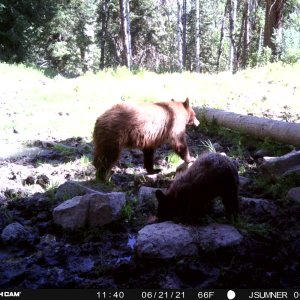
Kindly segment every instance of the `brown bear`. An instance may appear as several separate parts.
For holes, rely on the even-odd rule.
[[[224,205],[226,214],[228,216],[236,215],[238,212],[239,201],[238,200],[238,189],[239,179],[237,169],[233,162],[225,156],[217,153],[204,153],[197,158],[190,168],[178,176],[172,183],[165,193],[160,190],[155,191],[158,202],[157,218],[159,222],[161,221],[172,220],[176,222],[195,223],[208,209],[212,204],[212,200],[218,196],[220,196]]]
[[[94,150],[94,158],[93,163],[97,170],[98,177],[103,178],[107,178],[112,167],[119,158],[120,153],[123,148],[138,148],[142,150],[144,155],[144,166],[148,173],[152,174],[160,171],[153,168],[153,158],[155,149],[159,146],[165,143],[169,143],[176,153],[186,162],[192,161],[186,141],[185,133],[186,125],[198,125],[199,123],[192,108],[189,103],[188,97],[185,102],[178,102],[173,100],[169,102],[147,103],[138,105],[126,104],[119,104],[115,105],[101,115],[96,121],[93,134]]]

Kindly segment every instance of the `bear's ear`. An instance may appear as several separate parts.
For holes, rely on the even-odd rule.
[[[189,106],[189,98],[186,98],[185,102],[183,104],[185,108],[188,108]]]
[[[172,98],[171,101],[172,102],[176,101]]]
[[[165,201],[167,197],[166,196],[162,191],[158,189],[158,190],[155,191],[155,194],[158,201],[160,203]]]

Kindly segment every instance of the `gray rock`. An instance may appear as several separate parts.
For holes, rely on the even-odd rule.
[[[88,225],[92,227],[101,226],[112,222],[112,209],[107,198],[105,194],[95,193],[91,194],[89,194],[82,197],[89,203],[88,215],[87,218]]]
[[[206,251],[214,251],[222,248],[226,248],[234,246],[240,244],[243,239],[243,237],[235,227],[229,225],[223,224],[210,224],[210,225],[202,227],[195,229],[195,236],[194,240],[200,245],[200,247]]]
[[[8,243],[13,244],[11,243],[17,244],[21,242],[26,242],[30,244],[32,244],[36,237],[35,236],[33,230],[30,230],[25,227],[19,223],[17,221],[6,226],[3,230],[1,234],[1,237],[4,243]]]
[[[240,203],[240,211],[245,215],[250,215],[253,217],[267,216],[266,217],[270,216],[274,217],[277,213],[277,206],[271,201],[266,199],[262,199],[250,198],[242,197]]]
[[[91,191],[82,185],[76,182],[72,181],[68,181],[63,184],[59,186],[56,192],[55,198],[57,199],[55,200],[61,201],[65,200],[70,199],[76,196],[80,196],[88,193],[91,192]]]
[[[144,211],[148,211],[152,213],[156,212],[158,206],[158,202],[156,198],[155,191],[156,193],[157,188],[148,187],[144,186],[141,186],[138,193],[138,207]]]
[[[287,175],[291,173],[300,173],[300,151],[293,151],[280,157],[264,157],[264,161],[262,165],[261,164],[261,169],[264,173],[266,175],[270,177],[282,176]]]
[[[142,258],[151,259],[168,259],[198,255],[198,248],[200,247],[206,251],[214,251],[220,249],[239,245],[243,239],[243,237],[235,227],[229,225],[219,224],[210,224],[212,225],[198,227],[186,226],[168,221],[168,222],[159,223],[148,225],[139,231],[137,236],[136,249],[137,255]]]
[[[58,206],[54,208],[53,213],[53,217],[54,223],[61,226],[65,229],[73,230],[77,228],[83,227],[87,222],[87,216],[89,208],[89,202],[81,196],[77,196],[73,198],[62,203]]]
[[[65,229],[73,230],[87,225],[92,227],[104,225],[116,220],[120,217],[121,213],[126,201],[125,194],[117,192],[106,193],[97,192],[87,188],[88,192],[94,192],[83,196],[77,196],[62,203],[53,210],[53,215],[54,223],[61,226]]]
[[[94,262],[91,258],[87,257],[69,257],[68,260],[68,264],[67,264],[70,271],[77,274],[78,273],[86,273],[90,272],[93,268],[94,266]]]
[[[170,259],[183,256],[193,256],[198,254],[198,248],[193,238],[191,231],[191,229],[185,226],[173,223],[174,222],[165,222],[148,225],[146,226],[138,232],[137,241],[135,247],[136,247],[137,255],[143,258],[147,258]]]
[[[126,200],[125,193],[121,192],[110,192],[112,193],[108,193],[104,194],[111,208],[112,218],[113,221],[117,220],[120,218],[122,210],[126,202]],[[99,193],[97,194],[101,194],[103,193]]]
[[[252,182],[252,180],[248,178],[243,176],[239,176],[239,185],[241,189],[242,189],[251,184]]]
[[[299,204],[300,204],[300,187],[296,187],[291,189],[290,189],[287,194],[287,199],[294,202],[294,203]]]
[[[36,183],[41,186],[41,187],[45,189],[50,184],[50,180],[47,175],[43,174],[41,174],[37,176],[37,178]]]

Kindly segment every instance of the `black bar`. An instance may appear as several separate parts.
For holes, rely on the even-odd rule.
[[[270,289],[217,289],[187,289],[177,290],[133,289],[118,289],[114,290],[92,289],[48,289],[26,290],[20,290],[4,289],[0,290],[0,299],[11,299],[34,300],[99,300],[99,299],[104,300],[144,300],[173,299],[202,300],[209,299],[218,300],[235,299],[239,300],[272,299],[286,299],[291,300],[296,299],[300,299],[300,287],[298,290]]]

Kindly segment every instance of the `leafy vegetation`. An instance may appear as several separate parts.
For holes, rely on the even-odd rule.
[[[232,224],[243,232],[245,232],[251,235],[256,235],[258,236],[267,238],[272,231],[273,230],[270,224],[266,223],[256,223],[256,224],[252,222],[245,217],[239,217],[234,220],[233,220]]]
[[[300,174],[294,173],[293,174],[289,174],[282,177],[280,177],[276,179],[269,179],[262,176],[257,177],[255,184],[257,189],[264,192],[265,197],[270,197],[274,199],[277,199],[284,200],[288,191],[292,188],[295,187],[300,186]]]

